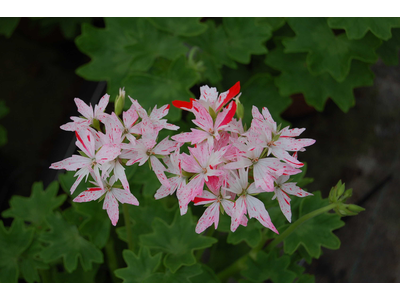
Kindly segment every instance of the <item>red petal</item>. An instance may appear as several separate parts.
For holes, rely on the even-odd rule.
[[[188,109],[192,109],[193,105],[192,102],[196,100],[192,98],[190,98],[190,102],[180,101],[182,100],[176,100],[172,101],[173,106],[174,106],[181,109],[184,108]]]
[[[230,110],[227,114],[224,119],[219,126],[222,126],[228,124],[232,119],[235,114],[237,108],[236,103],[237,102],[231,102],[230,106],[232,106],[229,109],[229,105],[226,109]]]
[[[228,93],[224,101],[217,109],[218,110],[220,109],[227,103],[235,96],[240,93],[240,82],[238,81],[235,85],[230,88]]]

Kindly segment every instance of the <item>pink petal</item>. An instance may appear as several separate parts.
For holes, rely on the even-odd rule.
[[[302,139],[286,138],[282,138],[275,142],[275,145],[287,151],[298,151],[305,147],[309,146],[315,143],[315,140],[311,139]]]
[[[236,231],[236,230],[241,222],[243,217],[246,212],[246,201],[244,196],[239,197],[234,204],[233,211],[231,218],[231,226],[230,228],[232,232]]]
[[[150,160],[151,162],[152,168],[155,174],[159,180],[161,184],[167,187],[170,187],[170,184],[165,174],[164,173],[166,170],[163,164],[154,156],[150,156]]]
[[[58,162],[52,163],[50,167],[52,169],[64,169],[70,171],[75,171],[78,169],[89,166],[91,163],[91,159],[90,159],[86,157],[77,155],[74,155],[71,157]]]
[[[134,124],[137,120],[138,119],[138,115],[134,108],[132,107],[127,111],[123,112],[123,118],[125,126],[125,127],[130,129]]]
[[[94,118],[98,118],[101,113],[103,113],[107,105],[108,105],[109,99],[110,96],[107,94],[105,94],[100,100],[98,104],[96,105],[95,106],[95,110],[94,108],[95,114]]]
[[[297,128],[289,129],[289,126],[286,127],[280,131],[280,138],[295,137],[299,136],[301,133],[305,131],[305,128],[300,128],[302,129]]]
[[[76,131],[75,133],[77,138],[76,145],[79,148],[90,158],[94,158],[95,154],[95,139],[89,130],[85,129],[85,130]]]
[[[101,187],[92,187],[94,188],[89,188],[89,189],[79,194],[73,201],[74,202],[87,202],[98,199],[105,193],[105,190],[100,188]]]
[[[219,110],[235,96],[240,93],[240,82],[238,82],[233,86],[226,92],[221,94],[218,99],[217,104],[217,111]]]
[[[104,145],[96,154],[96,161],[101,164],[102,164],[108,161],[114,160],[121,152],[121,151],[120,147],[116,144],[107,144],[109,145]]]
[[[281,186],[282,190],[289,194],[294,195],[298,197],[304,197],[309,196],[314,194],[312,194],[307,192],[300,188],[301,187],[296,186],[296,183],[292,182],[288,183],[286,183]]]
[[[206,209],[201,217],[198,222],[195,231],[199,234],[214,223],[215,224],[215,228],[216,230],[218,225],[219,219],[219,203],[215,202]]]
[[[87,119],[93,119],[93,111],[90,105],[90,108],[85,102],[78,98],[75,98],[74,100],[77,106],[78,110],[78,112],[82,115]]]
[[[250,218],[255,218],[265,227],[270,229],[276,233],[279,234],[272,222],[267,211],[266,210],[264,204],[258,199],[250,195],[247,195],[247,208],[248,214]]]
[[[137,199],[134,195],[127,191],[122,189],[117,188],[113,188],[112,187],[111,192],[119,202],[138,206],[139,204],[138,200]]]
[[[119,216],[118,202],[115,198],[113,194],[114,193],[108,192],[106,195],[103,206],[103,209],[107,210],[107,213],[111,221],[112,225],[116,226],[117,222],[118,222]]]
[[[130,190],[128,181],[124,170],[125,170],[118,160],[117,161],[114,168],[114,174],[116,177],[116,178],[120,180],[124,189],[129,192]]]
[[[288,221],[291,222],[291,216],[292,216],[290,203],[291,201],[290,197],[283,191],[279,188],[276,188],[275,191],[276,198],[278,199],[279,205],[282,212]]]

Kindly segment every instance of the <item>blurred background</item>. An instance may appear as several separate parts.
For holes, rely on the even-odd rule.
[[[295,127],[308,129],[301,136],[316,139],[316,143],[305,152],[299,154],[299,158],[307,163],[307,176],[315,179],[308,187],[309,191],[321,190],[323,197],[327,197],[330,189],[341,179],[354,192],[350,202],[363,206],[366,210],[357,216],[343,218],[347,225],[334,232],[342,242],[339,250],[323,249],[322,257],[307,266],[308,272],[316,275],[316,282],[400,282],[400,209],[398,191],[400,162],[400,88],[399,43],[393,47],[396,54],[394,63],[389,64],[380,58],[370,64],[375,77],[368,86],[354,87],[355,106],[349,107],[347,113],[343,112],[328,94],[321,107],[310,105],[305,93],[291,93],[289,97],[279,84],[280,95],[290,100],[279,112],[281,118]],[[29,196],[33,182],[43,181],[45,187],[57,178],[57,172],[49,169],[50,164],[71,155],[74,150],[74,134],[62,131],[59,127],[69,121],[69,116],[78,116],[73,98],[77,97],[94,105],[107,90],[107,80],[87,80],[77,75],[76,70],[83,65],[91,62],[91,58],[78,48],[76,42],[83,23],[90,24],[86,28],[103,28],[107,26],[103,18],[41,18],[20,18],[11,34],[6,32],[0,35],[0,91],[0,99],[8,112],[1,116],[0,124],[6,131],[6,140],[0,148],[0,212],[9,208],[8,201],[14,195]],[[255,51],[247,62],[234,61],[235,69],[225,65],[219,67],[223,79],[213,80],[221,93],[238,81],[249,90],[254,79],[248,74],[267,73],[275,78],[281,76],[281,71],[273,68],[273,63],[263,64],[265,53]],[[271,54],[279,47],[280,37],[294,36],[285,20],[280,27],[271,25],[274,32],[274,46],[271,38],[264,42]],[[200,85],[213,85],[212,75],[201,76],[205,66],[198,63],[202,61],[200,55],[193,68],[200,75],[189,91],[198,99]],[[334,36],[345,35],[345,30],[332,28]],[[210,24],[210,19],[202,18],[198,24]],[[213,22],[218,26],[223,26],[223,21],[217,18]],[[135,98],[135,94],[126,86],[127,93]],[[3,219],[6,226],[10,225],[10,219]],[[219,34],[219,29],[212,28],[212,33]],[[166,62],[156,60],[156,64],[161,65]]]

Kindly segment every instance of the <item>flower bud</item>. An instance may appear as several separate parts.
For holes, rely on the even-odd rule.
[[[237,118],[239,119],[243,119],[244,115],[244,108],[243,104],[239,101],[239,96],[240,98],[241,92],[235,99],[234,97],[237,106],[236,113]]]
[[[116,98],[115,103],[115,113],[116,115],[120,115],[122,112],[124,107],[125,101],[125,92],[124,88],[120,88],[119,90],[119,94]]]

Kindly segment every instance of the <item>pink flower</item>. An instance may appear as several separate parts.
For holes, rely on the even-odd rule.
[[[97,120],[103,121],[108,115],[104,111],[109,101],[109,95],[105,94],[100,100],[98,105],[95,105],[94,110],[91,105],[89,106],[83,101],[78,98],[74,99],[78,109],[78,111],[84,118],[72,117],[70,118],[74,121],[64,124],[60,128],[67,131],[75,131],[83,129],[88,127],[92,124],[94,119],[99,119]]]
[[[258,199],[252,196],[251,194],[255,194],[263,192],[263,190],[259,188],[256,188],[255,183],[251,183],[249,186],[248,177],[248,169],[239,169],[239,177],[235,171],[231,171],[231,177],[228,182],[229,188],[225,189],[234,193],[240,197],[235,201],[233,211],[231,225],[231,231],[234,232],[239,225],[244,215],[247,211],[249,218],[255,218],[264,226],[268,228],[277,233],[278,232],[273,224],[265,207],[263,203]]]
[[[75,171],[81,169],[74,175],[78,177],[70,191],[72,195],[84,176],[86,176],[86,181],[90,173],[102,188],[102,181],[100,175],[100,166],[105,163],[116,158],[120,153],[120,149],[117,145],[113,144],[104,145],[101,149],[96,152],[95,149],[95,139],[89,130],[85,129],[75,132],[77,137],[76,146],[83,151],[86,156],[82,156],[74,155],[71,157],[52,164],[49,168],[56,169],[65,169],[71,171]]]
[[[104,181],[102,185],[104,187],[93,187],[79,194],[73,201],[76,202],[87,202],[92,201],[98,199],[105,194],[105,199],[103,205],[103,209],[107,210],[107,213],[113,225],[116,226],[119,218],[119,212],[117,199],[121,204],[125,203],[138,206],[139,203],[135,196],[125,190],[114,187],[113,186],[115,182],[115,178],[116,177],[112,176],[109,182]]]
[[[290,202],[291,200],[288,194],[294,195],[298,197],[305,197],[313,194],[307,192],[296,186],[295,182],[284,183],[290,178],[284,175],[279,177],[276,181],[276,185],[274,189],[275,194],[272,199],[273,200],[277,198],[282,212],[285,216],[288,221],[291,222],[291,215],[292,215],[291,211]]]

